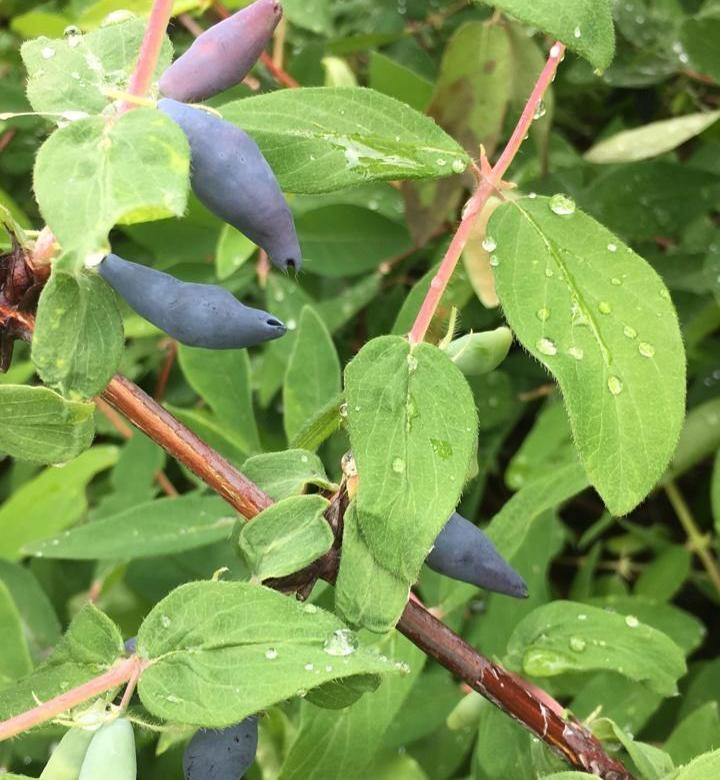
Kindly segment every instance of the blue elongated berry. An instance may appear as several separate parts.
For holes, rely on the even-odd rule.
[[[527,586],[524,580],[502,557],[486,534],[472,523],[457,513],[453,513],[436,539],[434,547],[425,561],[430,568],[439,573],[477,586],[492,591],[519,598],[524,598],[528,596]]]
[[[176,122],[186,134],[191,148],[192,187],[199,200],[211,211],[226,222],[234,226],[267,252],[274,265],[283,270],[290,268],[299,270],[302,261],[300,248],[292,215],[273,172],[254,140],[238,127],[211,113],[165,97],[158,102],[159,109]]]
[[[258,737],[257,716],[252,716],[233,726],[222,730],[200,729],[189,742],[183,755],[183,768],[185,780],[239,780],[254,761],[257,749]]]
[[[183,344],[211,349],[237,349],[256,345],[282,336],[286,331],[284,324],[267,312],[242,305],[228,290],[216,285],[185,283],[168,274],[131,262],[110,253],[100,264],[99,273],[137,313]]]
[[[282,16],[282,7],[278,0],[257,0],[255,2],[205,31],[194,42],[189,49],[164,72],[158,85],[163,96],[184,102],[200,102],[241,82],[251,69],[265,48]]]
[[[124,645],[125,652],[129,654],[134,654],[137,650],[137,637],[132,637],[125,640]]]

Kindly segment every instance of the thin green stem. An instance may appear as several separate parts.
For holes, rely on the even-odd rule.
[[[679,490],[675,482],[671,480],[665,486],[665,492],[687,536],[693,551],[699,558],[718,593],[720,594],[720,567],[717,561],[711,554],[708,548],[707,539],[698,526],[694,517],[682,494]]]

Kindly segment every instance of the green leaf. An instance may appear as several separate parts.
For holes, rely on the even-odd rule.
[[[357,641],[335,616],[312,605],[303,605],[274,591],[245,583],[212,581],[188,584],[178,588],[156,605],[143,622],[138,633],[138,653],[151,662],[139,679],[139,693],[144,706],[155,716],[179,722],[214,727],[227,726],[276,703],[330,681],[356,675],[397,671],[392,663],[357,646]]]
[[[292,440],[308,420],[337,396],[341,388],[341,367],[334,343],[326,326],[316,312],[311,307],[305,306],[302,311],[297,335],[286,371],[283,390],[283,416],[285,430],[288,440]]]
[[[302,703],[299,731],[288,752],[280,772],[279,780],[325,780],[342,776],[345,780],[361,780],[375,775],[368,773],[368,766],[381,746],[388,730],[422,670],[425,657],[417,648],[397,632],[391,632],[373,647],[381,654],[394,658],[409,665],[410,674],[386,676],[375,693],[364,696],[351,707],[341,710],[320,709],[306,701]]]
[[[643,682],[650,689],[662,695],[671,696],[677,693],[676,681],[687,672],[682,650],[664,634],[642,623],[633,615],[621,616],[595,607],[568,601],[559,600],[537,608],[517,625],[508,643],[507,664],[534,677],[553,676],[570,672],[585,672],[604,669],[614,671],[632,680]]]
[[[720,534],[720,450],[718,450],[715,457],[711,481],[711,504],[716,534]]]
[[[475,376],[489,373],[497,368],[506,357],[512,344],[512,333],[507,327],[499,327],[494,330],[468,334],[452,341],[442,348],[454,363],[465,376]]]
[[[291,449],[273,453],[266,453],[249,458],[243,465],[243,471],[248,478],[255,483],[274,500],[278,501],[291,496],[304,493],[309,485],[332,491],[337,488],[327,477],[323,464],[319,457],[313,453],[302,449]]]
[[[488,534],[501,554],[507,559],[511,559],[522,543],[534,520],[547,510],[556,508],[588,486],[588,481],[583,469],[576,463],[570,463],[555,469],[549,474],[540,476],[528,482],[513,496],[493,518],[488,528]]]
[[[67,631],[45,663],[30,674],[11,686],[0,690],[0,718],[7,718],[36,707],[38,700],[45,701],[83,683],[105,672],[124,653],[123,640],[116,625],[106,616],[91,604],[86,604],[73,619]]]
[[[62,468],[48,468],[16,490],[0,508],[0,557],[15,560],[21,557],[21,549],[25,545],[66,528],[76,522],[87,510],[86,486],[97,473],[112,466],[117,461],[118,451],[114,446],[93,447]],[[18,524],[18,518],[23,518],[23,522]]]
[[[140,504],[115,515],[79,526],[60,535],[25,545],[22,551],[26,554],[41,557],[75,560],[125,560],[178,553],[228,538],[237,519],[231,508],[219,497],[204,497],[189,494],[176,498],[165,498]]]
[[[117,369],[123,353],[124,341],[122,321],[114,293],[100,277],[93,273],[82,273],[76,276],[56,270],[40,296],[36,325],[32,346],[32,360],[44,382],[59,389],[63,394],[72,398],[91,398],[103,391]]]
[[[395,626],[407,603],[410,590],[410,584],[378,563],[358,527],[356,506],[353,502],[345,512],[341,561],[335,588],[335,608],[347,623],[381,634],[389,631]]]
[[[648,264],[592,218],[574,209],[574,204],[556,196],[552,198],[527,198],[500,206],[489,221],[489,234],[497,244],[495,276],[498,294],[511,327],[525,347],[554,374],[562,390],[576,446],[589,477],[610,510],[617,515],[629,512],[647,495],[663,473],[676,446],[685,413],[685,357],[677,317],[664,283]]]
[[[531,3],[520,0],[482,0],[488,4],[501,10],[529,26],[537,28],[561,41],[571,50],[576,52],[587,60],[595,67],[603,70],[609,66],[613,58],[615,47],[615,39],[610,0],[568,0],[560,5],[553,0],[535,0]]]
[[[189,145],[181,129],[159,111],[140,108],[111,119],[102,116],[76,121],[56,131],[43,145],[37,155],[34,176],[35,192],[42,215],[66,252],[56,266],[76,273],[85,262],[96,263],[109,251],[108,233],[117,223],[130,224],[183,215],[186,206],[189,178]]]
[[[305,263],[304,268],[311,273],[329,277],[353,276],[376,269],[381,262],[403,253],[411,248],[410,236],[404,226],[372,210],[351,205],[335,205],[321,208],[306,213],[297,218],[296,225]]]
[[[234,441],[238,442],[245,453],[258,452],[261,448],[252,399],[251,372],[250,360],[245,350],[211,350],[195,348],[180,345],[178,352],[179,362],[186,379],[202,400],[208,404],[215,414],[218,421]]]
[[[360,479],[357,497],[357,513],[359,530],[377,561],[402,579],[413,583],[438,533],[457,504],[476,444],[477,417],[472,393],[463,376],[442,351],[426,343],[411,347],[406,339],[396,336],[383,336],[367,343],[345,370],[348,430]]]
[[[231,225],[224,225],[218,240],[215,256],[215,266],[218,279],[225,280],[233,274],[246,263],[257,249],[256,245]]]
[[[676,726],[664,745],[664,749],[672,758],[676,764],[681,764],[689,761],[708,747],[716,747],[720,741],[720,718],[718,702],[714,701],[709,701],[696,709]]]
[[[509,36],[504,26],[472,21],[461,25],[449,40],[444,52],[439,74],[428,111],[470,154],[476,155],[481,143],[491,155],[501,136],[504,118],[508,108],[510,96],[508,85],[512,80],[512,61]]]
[[[716,122],[720,117],[720,111],[712,111],[692,114],[656,122],[634,129],[620,132],[597,143],[583,155],[586,160],[593,163],[610,163],[631,162],[651,158],[672,150],[704,131]]]
[[[24,566],[4,560],[0,560],[0,580],[7,589],[16,605],[22,622],[22,629],[32,657],[36,662],[47,657],[49,650],[59,641],[61,634],[61,627],[50,600],[31,571]]]
[[[601,718],[593,723],[593,733],[604,739],[616,739],[627,752],[644,780],[664,780],[674,769],[674,763],[668,754],[659,748],[652,745],[637,741],[613,721],[606,718]]]
[[[94,434],[94,404],[66,400],[48,388],[19,385],[0,385],[0,449],[19,459],[42,463],[59,463],[71,461],[91,445]]]
[[[718,51],[717,42],[720,35],[720,18],[706,17],[688,17],[681,26],[680,37],[683,48],[689,57],[693,67],[712,78],[716,83],[720,83],[720,55]]]
[[[58,745],[53,750],[48,762],[38,780],[73,780],[78,777],[86,754],[95,732],[80,728],[71,728],[65,734]]]
[[[290,447],[304,449],[315,452],[323,442],[340,429],[342,422],[341,411],[344,397],[340,393],[320,409],[301,426],[290,441]]]
[[[325,192],[371,181],[437,177],[462,172],[468,164],[468,157],[459,145],[430,119],[394,99],[365,88],[307,88],[300,90],[281,90],[226,104],[222,110],[223,116],[241,127],[255,139],[278,177],[282,187],[290,192],[309,193]]]
[[[32,670],[33,665],[28,646],[24,634],[24,628],[19,610],[9,590],[4,583],[0,580],[0,623],[3,635],[3,651],[0,657],[0,686],[24,676]]]
[[[430,101],[433,91],[433,83],[404,65],[375,50],[371,50],[368,69],[369,86],[374,90],[390,96],[407,104],[416,110],[424,113]]]
[[[672,780],[714,780],[720,772],[720,749],[715,751],[706,753],[696,758],[688,764],[680,769],[673,777]]]
[[[318,34],[331,35],[333,30],[333,14],[330,0],[315,0],[309,3],[305,0],[284,0],[283,6],[288,19],[292,24]]]
[[[325,554],[333,545],[334,535],[323,515],[330,503],[320,495],[293,496],[277,502],[244,525],[239,536],[240,549],[254,576],[259,580],[286,576],[300,570]]]
[[[126,92],[136,62],[146,27],[144,20],[132,19],[83,35],[75,35],[59,39],[37,38],[22,45],[21,53],[28,75],[27,95],[36,112],[85,112],[89,114],[100,114],[113,100],[106,90]],[[158,76],[169,66],[172,55],[170,43],[165,39],[156,70]]]

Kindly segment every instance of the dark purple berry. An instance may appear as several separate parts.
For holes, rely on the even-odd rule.
[[[274,265],[283,270],[292,269],[299,270],[301,263],[301,253],[292,215],[273,172],[254,140],[238,127],[206,111],[166,98],[159,101],[158,107],[181,127],[189,140],[191,151],[192,186],[196,195],[205,206],[224,221],[234,226],[267,252]]]
[[[162,95],[182,102],[200,102],[240,83],[249,72],[265,48],[282,16],[282,7],[278,0],[258,0],[252,4],[208,29],[197,38],[188,50],[163,73],[159,85]]]
[[[524,580],[502,557],[486,534],[472,523],[457,513],[453,513],[437,537],[433,548],[426,560],[427,565],[435,571],[451,578],[469,583],[488,590],[523,599],[528,595],[527,586]]]
[[[186,747],[183,758],[183,768],[185,780],[239,780],[255,760],[258,740],[257,716],[251,716],[234,726],[221,730],[201,729],[195,734]]]
[[[236,349],[257,345],[284,335],[286,329],[283,323],[266,312],[243,305],[227,290],[219,286],[183,282],[170,275],[110,254],[100,264],[99,273],[137,313],[183,344],[211,349]]]

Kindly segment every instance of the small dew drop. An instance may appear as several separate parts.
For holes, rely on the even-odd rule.
[[[576,26],[573,33],[574,37],[577,39],[581,38],[582,34],[582,32],[579,26]]]
[[[648,358],[652,358],[655,354],[655,350],[654,346],[646,342],[640,342],[638,345],[638,350],[640,354],[644,357]]]
[[[560,57],[561,48],[558,44],[554,44],[551,48],[549,53],[552,58],[556,59]]]
[[[303,606],[303,611],[308,614],[316,614],[318,610],[317,606],[313,605],[315,604],[308,603]]]
[[[295,319],[289,319],[286,324],[287,329],[290,331],[294,331],[297,327],[297,323]]]
[[[401,458],[397,457],[392,460],[392,469],[394,472],[399,474],[405,472],[405,461]]]
[[[625,622],[628,627],[633,628],[637,628],[640,624],[638,618],[633,615],[627,615],[625,618]]]
[[[348,656],[354,653],[358,647],[358,639],[350,629],[338,629],[328,636],[323,645],[323,649],[326,654],[333,656]]]
[[[437,160],[436,158],[436,164],[440,167],[444,167],[447,163],[447,161],[446,160],[442,158],[438,158]]]
[[[611,284],[615,286],[620,286],[622,285],[622,281],[620,278],[616,277],[612,277],[611,280]]]
[[[584,355],[583,349],[579,347],[573,346],[568,349],[568,354],[575,359],[579,361],[583,359]]]
[[[536,121],[544,116],[545,116],[547,110],[544,102],[541,98],[537,103],[535,109],[533,117]]]
[[[571,649],[576,652],[583,652],[586,648],[587,644],[585,639],[576,636],[572,636],[569,640],[569,644]]]
[[[482,243],[482,247],[485,251],[489,252],[493,252],[497,248],[497,244],[495,240],[490,236],[486,236]]]
[[[562,193],[557,193],[550,198],[549,205],[551,211],[557,215],[566,216],[574,214],[576,207],[574,200],[568,196]]]
[[[628,325],[625,325],[623,331],[624,335],[628,338],[633,339],[637,337],[637,331],[632,327]]]
[[[491,267],[498,267],[499,265],[499,258],[495,255],[491,255],[489,263]]]
[[[462,173],[466,169],[466,165],[464,161],[460,159],[455,159],[452,163],[452,170],[456,173]]]
[[[543,307],[538,309],[536,313],[537,318],[542,322],[547,321],[550,316],[550,311],[547,307]]]
[[[546,277],[551,279],[554,275],[554,273],[552,269],[548,267],[546,267],[544,272]]]
[[[607,383],[610,393],[616,396],[622,392],[623,386],[622,382],[616,375],[612,375],[608,377]]]
[[[278,655],[278,651],[274,648],[268,648],[265,652],[264,654],[265,658],[269,660],[273,660],[277,659]]]
[[[587,615],[583,613],[582,613],[577,616],[578,621],[586,621],[587,619]]]
[[[607,248],[611,253],[615,253],[616,252],[618,247],[615,243],[608,243]]]
[[[41,55],[43,59],[48,60],[54,57],[56,52],[52,47],[46,47],[41,50]]]
[[[166,615],[162,615],[161,618],[161,625],[165,628],[169,628],[171,624],[171,619]]]
[[[536,346],[539,352],[545,355],[553,356],[557,354],[557,346],[551,339],[547,338],[542,338],[537,341]]]
[[[313,663],[306,663],[304,666],[305,671],[312,672],[313,672],[315,667]]]
[[[598,306],[598,309],[601,313],[606,315],[611,313],[612,309],[611,305],[606,301],[601,301]]]
[[[670,300],[670,295],[667,289],[663,288],[662,288],[659,293],[661,298],[665,299],[666,300]]]

